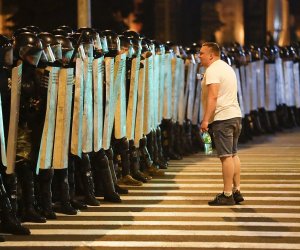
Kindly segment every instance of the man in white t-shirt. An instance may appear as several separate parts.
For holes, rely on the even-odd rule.
[[[207,42],[202,45],[200,52],[200,57],[201,63],[206,69],[202,83],[202,102],[204,109],[204,115],[201,124],[201,132],[208,131],[208,124],[211,127],[214,141],[218,156],[222,164],[223,181],[224,187],[222,193],[217,195],[214,200],[208,202],[210,206],[227,205],[233,205],[243,201],[244,199],[240,192],[240,161],[237,152],[237,144],[241,129],[241,112],[237,97],[237,81],[235,73],[231,66],[220,59],[220,49],[217,43]]]

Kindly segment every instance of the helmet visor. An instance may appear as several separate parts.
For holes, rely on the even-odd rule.
[[[38,63],[40,59],[43,52],[43,50],[39,48],[35,48],[28,46],[24,46],[20,48],[19,53],[20,58],[25,61],[32,65],[37,66]]]

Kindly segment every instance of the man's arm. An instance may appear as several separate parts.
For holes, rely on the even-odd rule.
[[[213,115],[215,111],[216,107],[217,100],[218,96],[219,88],[219,84],[213,83],[208,85],[207,86],[207,93],[206,108],[205,110],[203,119],[201,123],[201,131],[203,132],[208,130],[208,123],[210,119]]]

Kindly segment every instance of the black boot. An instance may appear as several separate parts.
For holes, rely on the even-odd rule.
[[[156,164],[161,169],[167,169],[168,164],[164,161],[161,161],[160,157],[159,156],[159,151],[157,139],[156,132],[156,130],[152,130],[149,137],[150,139],[149,143],[152,144],[152,148],[153,152],[152,158],[155,165]]]
[[[153,164],[153,163],[152,159],[151,159],[146,146],[147,144],[147,139],[145,135],[140,141],[139,153],[140,157],[140,165],[143,172],[145,172],[151,176],[160,176],[164,175],[164,173],[161,169],[160,171],[157,166]]]
[[[277,115],[276,111],[267,111],[268,115],[270,119],[270,123],[273,130],[274,131],[278,131],[278,132],[282,131],[282,128],[280,126]]]
[[[76,183],[75,172],[76,164],[77,162],[78,169],[80,164],[80,159],[73,155],[72,154],[69,158],[68,169],[68,178],[69,192],[70,202],[72,207],[77,210],[85,210],[87,209],[87,205],[81,201],[79,201],[76,197],[76,185],[79,183]]]
[[[30,230],[27,228],[22,226],[16,215],[15,211],[13,211],[11,204],[3,184],[1,174],[0,176],[0,201],[1,211],[0,215],[1,221],[1,228],[2,232],[18,235],[30,235]]]
[[[245,133],[248,139],[248,140],[252,140],[253,139],[254,131],[254,127],[252,117],[251,118],[250,114],[245,114],[244,123],[242,125],[245,129]]]
[[[156,137],[158,149],[158,156],[160,161],[167,165],[168,165],[168,162],[164,154],[163,150],[162,145],[161,130],[159,126],[156,129]]]
[[[112,178],[112,177],[109,166],[109,162],[104,150],[105,149],[101,149],[101,150],[95,153],[95,156],[92,162],[92,163],[99,172],[99,176],[101,177],[101,183],[103,184],[104,198],[105,201],[120,203],[121,201],[119,194],[117,193],[116,192]]]
[[[294,110],[294,111],[296,122],[297,125],[300,126],[300,108],[295,107]]]
[[[80,163],[80,170],[82,178],[84,191],[84,200],[87,205],[94,206],[99,206],[100,204],[100,202],[96,199],[95,195],[94,184],[93,176],[92,176],[90,160],[89,155],[85,153],[83,153],[82,156]]]
[[[250,113],[251,119],[253,122],[253,135],[260,135],[265,133],[264,129],[262,127],[259,115],[257,111],[255,110],[256,111],[251,111]]]
[[[162,140],[163,150],[170,159],[177,160],[182,159],[182,156],[181,156],[174,152],[174,127],[172,121],[169,119],[163,119],[161,126],[162,132]]]
[[[13,213],[16,215],[18,215],[18,209],[17,192],[17,178],[16,174],[12,173],[14,174],[6,174],[5,177],[5,182],[6,192],[9,198]]]
[[[264,130],[268,133],[273,133],[275,132],[273,128],[272,129],[271,121],[269,115],[269,113],[264,109],[266,108],[259,108],[258,112],[261,123]]]
[[[39,196],[40,198],[40,205],[42,209],[42,214],[45,218],[50,219],[56,219],[56,215],[52,207],[52,198],[51,185],[54,173],[54,169],[40,169],[38,177],[38,179],[40,190]]]
[[[114,157],[114,153],[112,148],[109,149],[105,151],[105,152],[107,156],[109,162],[109,166],[112,177],[113,183],[114,183],[115,191],[119,194],[128,194],[128,189],[126,189],[118,185],[117,180],[116,171],[115,173]]]
[[[199,152],[203,150],[204,149],[204,145],[200,134],[200,125],[198,124],[193,124],[192,127],[192,140],[194,152]]]
[[[35,202],[36,204],[34,193],[34,181],[33,172],[29,163],[27,162],[23,162],[16,166],[16,171],[19,182],[21,187],[22,193],[22,202],[23,206],[21,210],[21,217],[22,221],[27,222],[45,223],[46,222],[46,218],[41,216],[35,209]]]
[[[287,129],[292,128],[292,124],[289,121],[288,109],[286,105],[287,104],[280,104],[282,105],[278,105],[276,111],[279,123],[279,124],[282,128],[286,128]]]
[[[141,186],[142,182],[136,179],[131,175],[130,170],[129,148],[129,141],[124,136],[124,138],[116,140],[115,139],[114,148],[115,152],[116,152],[118,163],[122,168],[122,176],[119,182],[125,185],[134,186]]]
[[[139,153],[138,149],[134,146],[134,142],[132,139],[130,142],[129,140],[129,145],[130,163],[130,171],[133,178],[144,183],[146,183],[150,178],[140,171],[140,164]]]
[[[75,215],[77,214],[77,210],[71,205],[70,191],[68,179],[68,169],[55,169],[54,172],[57,178],[57,183],[59,187],[60,194],[59,198],[60,202],[60,204],[55,204],[54,208],[55,212],[70,215]]]
[[[185,130],[187,146],[190,153],[191,154],[195,153],[195,151],[193,147],[192,136],[192,125],[191,121],[187,119],[185,123]]]
[[[293,105],[292,107],[288,106],[287,108],[288,114],[288,121],[291,126],[291,127],[295,127],[297,125],[295,113],[294,112],[295,108]]]

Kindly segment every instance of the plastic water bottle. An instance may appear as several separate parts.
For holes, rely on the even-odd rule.
[[[203,132],[201,136],[202,136],[202,139],[204,143],[204,150],[205,154],[209,155],[213,153],[212,146],[212,141],[209,133],[206,131],[207,132]]]

